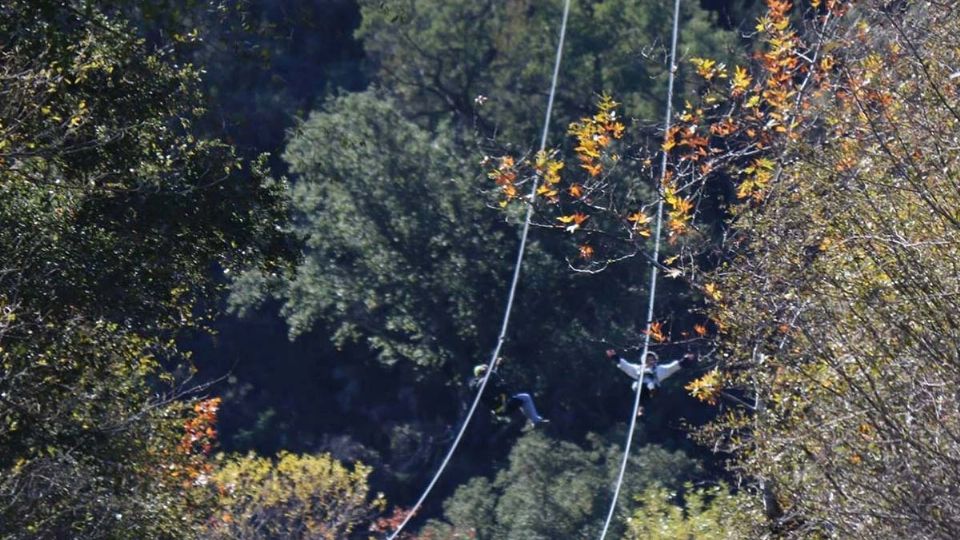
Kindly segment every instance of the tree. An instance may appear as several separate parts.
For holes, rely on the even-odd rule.
[[[519,439],[510,452],[509,466],[497,473],[493,480],[477,476],[461,486],[444,504],[444,522],[433,522],[420,533],[421,537],[494,539],[499,538],[527,538],[532,539],[592,537],[598,534],[612,493],[609,489],[617,476],[621,450],[592,435],[586,449],[569,442],[553,440],[538,432],[531,432]],[[631,458],[624,486],[625,493],[638,492],[655,483],[672,486],[677,488],[699,471],[694,462],[680,452],[670,452],[653,444],[636,450]],[[626,515],[629,503],[622,499],[619,507],[621,515]]]
[[[8,322],[0,355],[0,465],[0,534],[5,538],[57,538],[68,534],[78,538],[115,538],[128,537],[173,538],[188,535],[203,519],[210,500],[203,487],[205,453],[201,445],[181,444],[185,439],[184,424],[195,416],[187,404],[156,396],[158,387],[150,382],[164,376],[157,344],[108,322],[90,323],[79,318],[52,326],[27,319],[23,313],[8,306],[4,313]],[[208,439],[204,428],[198,441]]]
[[[734,540],[757,537],[756,527],[762,522],[762,513],[757,502],[745,493],[732,494],[725,485],[702,488],[695,488],[689,482],[684,487],[681,495],[657,485],[651,486],[634,497],[640,506],[627,523],[627,532],[624,538],[631,540],[706,540],[716,538]]]
[[[148,49],[123,23],[97,11],[95,5],[82,5],[88,14],[73,14],[81,8],[69,3],[60,8],[29,2],[10,2],[0,11],[2,31],[11,37],[4,58],[5,97],[0,116],[3,128],[0,150],[4,179],[4,241],[8,269],[20,271],[16,299],[47,314],[76,312],[154,325],[177,324],[190,315],[189,300],[209,295],[219,284],[209,267],[215,264],[230,272],[257,260],[275,237],[272,220],[280,215],[282,187],[261,174],[255,163],[243,165],[228,146],[214,139],[198,139],[187,132],[200,97],[196,90],[198,67],[178,65],[169,51]]]
[[[307,256],[290,277],[250,274],[240,284],[257,281],[263,285],[236,288],[234,306],[252,303],[243,294],[265,294],[270,289],[284,301],[283,313],[294,336],[311,329],[318,319],[335,322],[333,339],[340,345],[362,339],[388,365],[402,359],[429,366],[472,356],[479,349],[478,334],[489,326],[490,315],[477,309],[492,303],[490,295],[502,285],[502,272],[493,266],[493,257],[483,255],[504,237],[505,227],[487,227],[475,218],[485,207],[471,192],[469,166],[456,152],[443,132],[433,136],[401,117],[392,101],[373,92],[347,95],[330,101],[325,111],[314,114],[296,130],[284,156],[298,179],[291,198],[296,213],[291,231],[306,248]]]
[[[397,95],[400,103],[416,119],[440,120],[452,117],[464,128],[478,127],[484,136],[496,135],[521,147],[533,144],[540,125],[532,120],[541,116],[549,83],[562,6],[560,2],[509,1],[457,2],[400,0],[388,2],[361,1],[363,21],[357,34],[378,71],[378,81]],[[658,3],[644,0],[609,0],[602,2],[576,2],[572,5],[553,125],[564,126],[587,112],[597,96],[617,88],[625,105],[625,115],[643,118],[659,118],[666,86],[662,44],[668,37],[670,13]],[[683,3],[683,50],[695,54],[733,52],[737,46],[733,34],[717,29],[714,18],[694,3]]]
[[[735,470],[756,479],[772,532],[787,537],[894,538],[948,538],[958,535],[957,498],[952,478],[956,469],[956,375],[956,308],[952,292],[956,287],[957,188],[952,140],[958,118],[953,102],[958,18],[952,8],[934,3],[814,2],[796,9],[788,2],[772,0],[757,26],[760,50],[755,68],[727,67],[706,57],[690,59],[703,83],[699,99],[682,109],[661,148],[670,158],[669,174],[659,185],[668,213],[669,238],[679,248],[679,265],[667,271],[686,278],[700,292],[723,349],[716,369],[689,386],[704,401],[729,400],[736,405],[703,434],[705,442],[736,455]],[[721,229],[723,244],[705,242],[697,209],[711,194],[707,184],[721,184],[729,221]]]
[[[508,224],[486,221],[497,214],[489,210],[472,173],[473,165],[460,155],[443,129],[433,135],[401,117],[392,100],[372,92],[347,95],[331,101],[324,112],[314,114],[296,131],[284,156],[299,179],[293,191],[293,206],[297,213],[291,232],[306,246],[307,256],[291,276],[252,273],[241,278],[232,300],[238,309],[274,295],[284,301],[283,312],[294,336],[311,329],[318,319],[334,325],[333,340],[342,346],[353,341],[364,342],[386,365],[402,360],[426,367],[453,367],[465,377],[495,334],[509,268],[501,263],[506,253],[515,247],[505,240],[514,233]],[[531,290],[577,289],[577,283],[561,269],[551,268],[549,255],[536,242],[531,248],[528,275]],[[578,317],[567,304],[555,315],[544,312],[539,321],[540,333],[551,326],[551,321]],[[533,316],[533,293],[529,291],[518,309]],[[570,341],[561,334],[549,345],[557,350]]]
[[[348,538],[359,523],[367,522],[384,503],[380,495],[370,502],[367,478],[372,470],[361,463],[354,464],[351,470],[327,454],[316,455],[298,455],[282,452],[273,460],[252,455],[221,457],[223,461],[213,479],[219,494],[216,513],[208,531],[209,538],[249,539],[274,538],[318,538],[332,540]]]
[[[723,327],[730,360],[725,366],[735,386],[743,388],[757,405],[754,415],[723,423],[747,470],[767,480],[781,510],[780,526],[796,537],[891,538],[905,537],[944,538],[958,535],[960,521],[954,480],[957,450],[956,395],[957,306],[951,293],[956,288],[957,209],[956,152],[949,143],[959,122],[952,101],[958,19],[953,9],[932,3],[906,4],[867,2],[852,8],[840,3],[826,5],[837,13],[851,9],[837,34],[815,34],[824,51],[816,77],[829,85],[829,91],[811,93],[797,120],[803,127],[785,145],[760,203],[744,209],[734,223],[740,239],[731,249],[726,264],[711,275],[722,294],[715,311]]]
[[[238,310],[276,298],[294,336],[317,327],[327,329],[337,346],[349,351],[370,351],[386,368],[365,368],[369,380],[357,382],[363,396],[379,396],[407,383],[430,389],[425,400],[397,402],[388,413],[377,415],[378,431],[387,423],[421,423],[438,430],[461,411],[454,405],[470,392],[463,385],[496,338],[510,266],[503,259],[513,256],[515,230],[498,216],[494,199],[478,192],[482,184],[471,171],[477,166],[463,158],[442,129],[435,136],[403,118],[391,100],[372,92],[333,99],[325,111],[314,114],[295,132],[285,155],[297,177],[292,205],[295,210],[291,232],[306,249],[306,256],[291,274],[251,272],[235,282],[232,303]],[[578,435],[590,429],[603,430],[614,421],[603,395],[612,403],[630,392],[598,351],[598,341],[636,335],[634,315],[641,305],[629,295],[636,290],[636,278],[628,266],[609,271],[602,281],[571,273],[566,266],[566,240],[557,236],[532,241],[523,270],[523,282],[516,301],[510,341],[500,373],[514,390],[534,392],[559,429]],[[478,458],[489,459],[481,450],[496,451],[490,441],[491,428],[475,435]],[[625,389],[623,394],[614,394],[612,388]],[[370,406],[359,414],[372,415]]]
[[[214,293],[223,287],[219,272],[276,262],[275,222],[282,214],[284,187],[261,174],[256,163],[241,163],[227,144],[189,132],[202,97],[196,92],[198,68],[180,63],[169,47],[148,45],[119,15],[115,3],[14,1],[0,5],[0,81],[0,252],[4,261],[0,280],[0,464],[0,534],[10,538],[181,537],[196,531],[208,499],[202,488],[208,440],[215,436],[211,405],[197,411],[180,399],[191,367],[172,340],[183,329],[201,326]],[[184,440],[184,425],[201,430]]]
[[[326,95],[341,88],[353,91],[363,89],[367,83],[362,70],[363,52],[361,44],[351,35],[360,22],[359,6],[351,0],[325,0],[292,4],[279,0],[249,0],[242,2],[221,3],[216,9],[186,8],[181,1],[160,8],[164,14],[186,9],[190,11],[189,26],[180,34],[192,50],[192,62],[205,67],[203,85],[209,98],[209,110],[202,125],[214,133],[225,137],[243,153],[255,155],[265,151],[278,158],[283,149],[286,131],[295,124],[295,118],[319,107]],[[282,166],[281,160],[277,159],[271,165]]]

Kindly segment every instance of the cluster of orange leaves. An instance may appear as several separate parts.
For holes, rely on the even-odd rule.
[[[585,117],[569,126],[568,133],[576,138],[578,145],[574,148],[581,166],[592,177],[598,177],[603,171],[601,156],[604,151],[614,140],[621,139],[626,128],[617,118],[616,108],[618,104],[609,95],[603,95],[600,99],[597,113],[590,117]],[[616,160],[619,156],[612,154],[611,159]]]
[[[690,231],[694,219],[696,190],[715,169],[722,168],[738,176],[737,197],[742,200],[759,202],[764,198],[776,176],[777,162],[768,156],[777,143],[792,138],[805,107],[803,91],[809,82],[819,91],[829,86],[829,75],[836,61],[828,52],[819,55],[806,47],[791,20],[794,5],[786,0],[767,0],[767,11],[759,18],[756,26],[762,50],[755,55],[755,70],[737,65],[730,68],[711,59],[694,57],[691,61],[697,74],[706,83],[698,104],[688,103],[664,137],[662,148],[674,165],[661,179],[660,194],[668,208],[667,227],[670,243]],[[607,166],[620,158],[612,149],[613,142],[623,137],[625,129],[617,114],[617,103],[605,94],[599,101],[597,113],[570,124],[568,133],[576,139],[575,151],[580,168],[585,174],[582,181],[569,183],[565,190],[561,185],[560,171],[565,167],[554,151],[537,153],[534,166],[537,174],[543,181],[536,194],[558,205],[564,192],[576,203],[587,202],[595,191],[604,189],[601,179]],[[503,206],[517,197],[517,166],[512,157],[500,157],[498,167],[489,173],[504,195]],[[845,0],[811,0],[812,15],[820,20],[843,14],[847,7]],[[582,229],[589,216],[583,206],[555,218],[565,230],[572,233]],[[640,210],[630,210],[622,218],[632,225],[631,230],[639,237],[650,237],[650,217]],[[580,243],[580,258],[591,259],[596,252],[591,245]],[[708,292],[707,296],[717,302],[720,296]]]
[[[645,237],[650,237],[651,232],[648,226],[653,219],[641,211],[638,211],[628,214],[626,218],[629,222],[633,223],[633,230],[639,235]]]
[[[707,84],[700,104],[694,105],[687,103],[676,124],[666,134],[662,149],[672,154],[676,162],[688,161],[698,164],[698,174],[707,176],[719,161],[725,144],[759,153],[770,147],[781,137],[792,137],[804,107],[800,95],[806,85],[812,81],[820,90],[829,86],[829,74],[836,60],[826,52],[814,62],[806,59],[817,56],[807,49],[791,22],[792,3],[785,0],[767,0],[767,10],[757,21],[756,29],[763,49],[755,55],[758,70],[754,77],[746,67],[735,66],[731,74],[724,65],[709,59],[697,58],[690,59],[697,74]],[[741,199],[762,200],[774,175],[776,165],[770,158],[758,157],[737,171],[741,177],[736,196]],[[681,234],[685,229],[682,197],[671,192],[675,185],[664,185],[665,196],[675,200],[680,206],[671,204],[673,213],[669,229],[672,235]],[[815,15],[843,15],[847,4],[840,0],[810,0]],[[728,112],[719,118],[708,119],[703,109],[716,110],[721,103],[729,103]],[[723,80],[729,81],[727,89],[723,90],[719,83]]]
[[[518,190],[516,184],[518,176],[514,158],[510,156],[503,156],[498,159],[497,167],[488,173],[488,177],[492,179],[501,190],[504,198],[500,203],[501,207],[506,206],[510,201],[518,196]]]
[[[193,416],[184,422],[184,433],[178,445],[178,451],[186,457],[186,465],[173,468],[172,477],[182,477],[185,488],[196,483],[203,477],[210,474],[214,468],[207,459],[217,438],[216,424],[221,398],[217,397],[196,402],[193,408]]]
[[[651,323],[645,333],[649,335],[651,339],[652,339],[660,343],[668,342],[668,338],[663,329],[663,322],[656,321]]]
[[[683,189],[676,175],[684,174],[683,186],[699,186],[716,168],[724,168],[738,176],[737,198],[746,201],[762,201],[776,177],[777,163],[770,157],[776,144],[794,139],[810,96],[829,91],[836,60],[830,53],[806,48],[791,20],[794,6],[787,0],[767,0],[767,11],[758,21],[756,29],[763,49],[756,54],[755,69],[735,65],[732,70],[712,59],[693,58],[691,62],[697,75],[705,82],[697,105],[688,102],[665,135],[661,150],[667,153],[674,165],[661,182],[662,197],[668,208],[668,229],[671,242],[687,231],[692,220],[694,194]],[[694,397],[711,404],[716,403],[724,385],[722,374],[712,370],[686,387]],[[810,0],[812,18],[822,23],[830,18],[843,15],[849,4],[843,0]],[[701,289],[708,301],[719,304],[723,299],[723,294],[715,283],[706,283]],[[884,108],[889,105],[878,89],[864,99]],[[693,329],[697,336],[704,337],[709,333],[705,324],[697,324]],[[659,341],[660,327],[650,327],[650,337]],[[723,331],[723,323],[714,319],[718,330]]]
[[[578,121],[570,124],[568,131],[577,141],[575,152],[581,168],[585,171],[590,179],[599,177],[604,171],[603,158],[608,155],[611,161],[617,161],[620,157],[615,153],[609,153],[611,142],[621,139],[625,132],[625,125],[617,119],[617,104],[610,96],[605,94],[600,99],[597,105],[597,112],[592,116],[582,118]],[[633,230],[640,236],[649,237],[651,233],[648,225],[652,219],[641,211],[627,213],[626,220],[633,224]],[[588,216],[578,212],[574,214],[557,217],[569,232],[574,232]],[[590,259],[595,252],[590,245],[580,245],[580,256],[585,259]],[[569,191],[572,197],[579,198],[583,193],[581,184],[572,184]]]
[[[589,186],[603,174],[605,160],[616,162],[620,157],[611,151],[611,144],[625,135],[625,125],[619,121],[616,109],[618,105],[610,96],[604,95],[599,100],[597,113],[570,124],[569,133],[577,140],[575,151],[584,175],[578,182],[576,174],[571,174],[571,181],[563,187],[561,173],[565,166],[564,162],[557,158],[558,150],[538,151],[532,162],[533,171],[541,180],[536,190],[536,195],[555,205],[559,205],[564,194],[575,205],[587,200]],[[488,176],[499,188],[502,198],[499,203],[502,208],[519,197],[518,184],[522,168],[531,166],[524,160],[518,162],[511,156],[496,157],[496,167],[488,172]],[[555,218],[567,232],[574,233],[580,229],[589,216],[580,209]],[[646,226],[651,219],[639,211],[626,217],[639,233],[647,237],[650,233]],[[592,259],[595,249],[588,244],[580,244],[579,254],[582,259]]]

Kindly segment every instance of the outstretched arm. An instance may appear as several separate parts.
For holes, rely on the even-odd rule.
[[[664,364],[660,364],[655,369],[656,377],[659,383],[682,369],[690,367],[696,363],[696,355],[693,353],[687,353],[680,359]]]
[[[617,367],[633,379],[637,380],[641,377],[642,367],[641,365],[631,363],[622,358],[617,358],[617,353],[613,348],[606,351],[607,358],[616,359],[618,362]]]

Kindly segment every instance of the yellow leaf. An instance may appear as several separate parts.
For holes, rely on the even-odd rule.
[[[627,216],[627,220],[634,223],[635,227],[649,223],[652,219],[641,211],[638,211],[634,213]]]
[[[745,93],[749,87],[752,81],[746,69],[740,66],[736,66],[733,79],[731,82],[731,96],[736,97]]]
[[[547,185],[540,185],[537,190],[537,194],[548,197],[554,197],[559,193]]]
[[[718,301],[722,299],[722,295],[720,291],[714,283],[707,283],[704,287],[705,292],[712,300]]]
[[[557,217],[556,219],[565,224],[573,223],[579,225],[585,221],[589,216],[579,212],[576,213]]]
[[[689,391],[692,396],[703,402],[713,405],[715,405],[722,391],[722,381],[718,371],[714,369],[701,377],[692,381],[684,387]]]

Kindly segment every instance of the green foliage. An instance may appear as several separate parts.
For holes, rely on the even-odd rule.
[[[203,85],[209,97],[209,113],[201,125],[216,133],[222,133],[242,151],[280,153],[285,142],[285,134],[297,115],[304,115],[321,102],[324,95],[340,87],[356,91],[366,86],[361,65],[363,54],[361,44],[351,36],[359,21],[359,7],[353,1],[325,0],[292,3],[286,0],[222,1],[214,10],[212,1],[191,7],[190,26],[181,33],[182,46],[193,51],[191,58],[194,63],[205,67]],[[172,6],[163,6],[159,0],[153,0],[165,14],[185,7],[183,2],[165,0]]]
[[[762,513],[753,498],[746,494],[732,494],[724,484],[708,488],[696,488],[687,483],[677,505],[674,501],[679,498],[670,490],[658,485],[651,486],[634,497],[640,506],[628,521],[628,529],[624,539],[631,540],[709,540],[718,539],[733,540],[757,538],[755,527],[762,521]]]
[[[493,481],[483,477],[476,477],[460,487],[444,504],[444,522],[433,522],[421,533],[421,537],[454,538],[474,538],[481,540],[504,538],[544,539],[593,537],[599,534],[612,493],[612,486],[618,473],[621,451],[616,445],[608,445],[595,436],[590,436],[587,449],[569,442],[551,439],[539,432],[531,432],[518,440],[510,452],[509,465],[496,474]],[[648,445],[638,449],[632,455],[624,485],[624,493],[636,493],[653,484],[671,485],[677,488],[699,470],[693,462],[680,452],[670,452],[656,446]],[[629,502],[622,498],[618,507],[620,516],[628,516]]]
[[[378,69],[379,81],[400,97],[401,105],[415,117],[440,119],[452,114],[465,127],[479,126],[485,134],[497,134],[514,143],[532,144],[546,101],[542,98],[550,80],[563,2],[536,2],[528,0],[494,1],[393,0],[389,2],[361,1],[363,21],[357,33]],[[667,87],[662,46],[669,36],[671,12],[660,3],[648,0],[608,0],[601,2],[573,2],[563,60],[553,125],[562,128],[589,111],[598,94],[615,91],[623,102],[626,115],[648,119],[659,117]],[[683,3],[682,48],[691,54],[722,54],[735,48],[736,36],[716,28],[710,15],[693,3]],[[479,94],[490,98],[484,105],[474,101]]]
[[[284,156],[298,180],[293,191],[293,206],[297,213],[291,231],[306,248],[307,257],[287,280],[259,273],[244,275],[232,300],[236,306],[252,303],[245,295],[262,294],[264,284],[284,300],[283,315],[287,318],[293,336],[311,329],[319,318],[333,325],[333,338],[339,345],[362,339],[387,364],[404,358],[423,365],[437,365],[457,354],[473,353],[479,346],[475,341],[484,314],[476,312],[501,282],[496,259],[482,254],[504,236],[479,219],[484,205],[472,192],[469,173],[471,165],[459,157],[442,131],[434,137],[399,115],[392,101],[373,92],[343,96],[329,102],[325,111],[314,114],[296,130]]]
[[[237,278],[230,303],[241,312],[270,299],[279,299],[292,336],[323,328],[343,350],[370,350],[385,366],[396,365],[461,387],[496,335],[503,307],[503,297],[516,244],[516,229],[490,207],[478,189],[480,168],[452,143],[449,131],[442,127],[432,134],[402,116],[393,100],[372,91],[335,98],[294,131],[285,156],[296,176],[292,199],[294,213],[290,232],[305,249],[305,258],[291,273],[251,272]],[[564,238],[535,238],[528,246],[521,289],[515,305],[511,341],[501,373],[515,391],[548,389],[554,396],[546,414],[561,407],[576,410],[585,427],[594,418],[609,425],[610,417],[595,405],[602,388],[625,387],[618,378],[597,376],[598,372],[617,375],[613,367],[599,360],[594,340],[634,326],[635,278],[628,268],[606,274],[603,280],[571,275],[564,258]],[[432,422],[435,406],[420,413]]]
[[[108,322],[88,323],[78,319],[56,325],[27,320],[21,316],[3,332],[0,363],[0,536],[7,538],[50,538],[68,536],[82,538],[172,538],[187,535],[202,518],[210,497],[190,482],[183,486],[177,471],[189,466],[190,455],[177,447],[189,411],[179,403],[157,399],[156,386],[148,382],[160,373],[157,345]]]
[[[148,48],[128,27],[88,5],[84,16],[70,15],[69,2],[62,9],[38,10],[26,2],[6,2],[0,13],[0,33],[9,36],[1,68],[7,84],[0,112],[0,186],[0,225],[7,269],[21,273],[16,297],[40,311],[79,310],[115,318],[176,325],[191,312],[183,308],[189,299],[210,293],[215,285],[211,264],[234,270],[256,260],[272,240],[271,221],[279,214],[281,186],[264,177],[254,163],[247,172],[230,147],[216,140],[198,139],[187,132],[201,99],[196,90],[198,68],[180,64],[165,50]]]
[[[369,519],[375,511],[382,508],[384,502],[379,496],[368,502],[369,490],[366,480],[372,469],[356,462],[351,470],[327,454],[316,455],[297,455],[281,452],[274,461],[252,455],[227,457],[213,479],[219,494],[216,512],[207,532],[207,538],[251,539],[284,538],[315,538],[333,540],[346,539],[358,524]]]
[[[960,535],[960,505],[956,493],[956,460],[960,422],[958,415],[958,305],[960,234],[956,134],[960,121],[955,105],[955,67],[958,62],[960,19],[953,7],[928,3],[867,2],[836,3],[837,14],[850,10],[834,32],[809,34],[807,39],[832,55],[821,62],[820,87],[809,88],[805,105],[793,110],[796,131],[783,144],[770,171],[770,190],[737,211],[724,264],[706,277],[717,282],[713,313],[722,326],[726,354],[721,365],[731,384],[757,406],[753,413],[723,416],[710,442],[735,453],[744,471],[764,480],[768,515],[777,531],[790,538],[948,538]]]
[[[241,163],[228,145],[189,133],[202,99],[196,89],[199,69],[179,62],[169,48],[150,46],[118,16],[115,3],[11,1],[0,6],[0,95],[0,310],[0,536],[7,538],[168,538],[190,536],[203,519],[208,497],[195,481],[202,479],[203,450],[180,444],[191,409],[178,400],[185,389],[178,383],[191,369],[170,339],[180,330],[200,325],[198,303],[219,289],[221,280],[212,269],[238,271],[274,253],[274,223],[282,213],[284,186],[265,178],[258,163]]]

